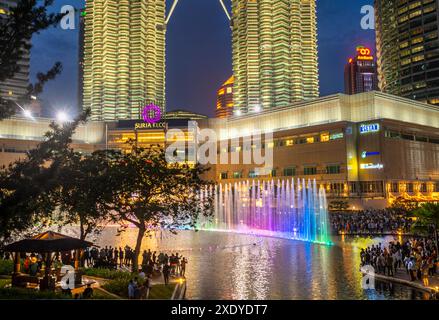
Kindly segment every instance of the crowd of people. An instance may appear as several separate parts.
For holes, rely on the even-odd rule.
[[[361,266],[372,266],[375,272],[389,276],[394,276],[399,269],[405,270],[412,281],[418,280],[422,280],[425,286],[429,286],[429,277],[438,274],[438,256],[436,250],[435,242],[430,238],[424,238],[420,239],[412,238],[402,242],[396,241],[389,242],[386,247],[380,243],[371,246],[361,250],[360,254],[361,260]]]
[[[375,210],[370,209],[370,210],[359,211],[354,213],[332,213],[330,216],[330,221],[332,229],[335,233],[352,234],[359,234],[363,235],[372,234],[386,234],[409,233],[412,223],[412,219],[403,216],[396,211],[391,209]]]

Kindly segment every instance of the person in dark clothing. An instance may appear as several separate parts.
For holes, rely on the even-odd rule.
[[[83,298],[86,299],[91,299],[93,295],[93,289],[92,289],[90,284],[89,283],[83,293]]]
[[[170,268],[169,264],[165,264],[163,267],[163,274],[165,285],[168,285],[169,283]]]

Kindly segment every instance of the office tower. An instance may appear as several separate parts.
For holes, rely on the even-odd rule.
[[[79,113],[83,109],[82,104],[83,106],[83,96],[84,74],[84,46],[85,24],[85,17],[86,13],[85,9],[81,9],[80,12],[79,19],[78,50],[78,82],[77,95],[78,107],[77,109]]]
[[[377,71],[375,59],[371,52],[371,49],[359,45],[356,50],[357,52],[355,58],[349,58],[348,62],[345,67],[344,73],[345,89],[345,93],[350,95],[360,93],[378,90],[378,86]]]
[[[27,88],[29,84],[30,55],[29,51],[23,49],[23,53],[18,62],[19,70],[15,73],[13,77],[2,82],[0,82],[0,98],[7,99],[16,100],[27,94]],[[0,3],[0,19],[4,18],[8,13],[11,7],[16,6],[19,0],[2,0]]]
[[[217,96],[216,115],[217,118],[226,118],[230,117],[233,113],[233,95],[234,77],[232,76],[225,82],[224,82],[217,92]]]
[[[433,104],[439,105],[439,41],[438,37],[439,21],[438,0],[375,0],[377,47],[377,59],[379,83],[380,89],[384,92]]]
[[[315,0],[261,0],[257,1],[239,0],[232,0],[232,17],[231,21],[232,29],[233,69],[235,79],[234,90],[234,109],[237,114],[286,106],[296,101],[315,98],[319,96],[317,49],[317,29]]]
[[[165,0],[88,0],[85,11],[83,108],[91,107],[93,121],[94,120],[140,119],[142,107],[151,103],[160,107],[164,115],[165,105],[165,35],[166,31],[165,14]]]

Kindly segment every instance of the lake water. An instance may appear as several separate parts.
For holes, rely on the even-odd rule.
[[[355,299],[424,299],[423,294],[407,287],[383,282],[376,282],[376,290],[365,290],[361,288],[362,276],[359,270],[359,248],[375,243],[388,241],[393,238],[378,239],[356,238],[333,238],[334,245],[329,246],[290,240],[232,233],[179,231],[177,235],[166,232],[157,233],[144,240],[142,249],[149,249],[159,251],[178,252],[189,259],[186,272],[187,286],[186,298],[191,299]],[[96,240],[98,245],[123,247],[127,244],[134,248],[137,229],[130,228],[118,236],[116,227],[107,227]]]

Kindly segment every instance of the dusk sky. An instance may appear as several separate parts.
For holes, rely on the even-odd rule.
[[[167,110],[186,109],[211,116],[215,115],[216,89],[232,74],[231,57],[231,37],[229,23],[218,0],[180,0],[168,27],[167,36],[166,64],[167,88]],[[362,17],[361,6],[373,4],[373,0],[317,0],[319,61],[320,92],[322,96],[343,91],[343,69],[348,58],[354,54],[357,45],[363,45],[375,48],[375,30],[362,30],[360,23]],[[62,61],[64,69],[63,73],[55,80],[48,84],[42,97],[54,108],[72,109],[76,108],[77,102],[78,20],[76,20],[76,30],[50,29],[34,37],[31,55],[31,72],[33,77],[38,71],[45,71],[51,67],[55,61]],[[84,6],[85,0],[55,0],[53,9],[57,11],[64,5],[69,4],[79,9]],[[230,0],[224,1],[230,5]]]

